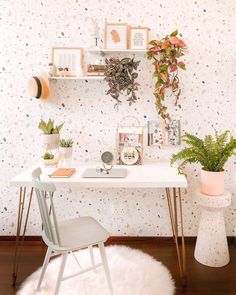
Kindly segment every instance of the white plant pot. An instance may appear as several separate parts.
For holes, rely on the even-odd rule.
[[[60,138],[60,134],[42,134],[42,139],[43,143],[47,150],[48,149],[55,149],[59,147]]]
[[[60,151],[62,155],[63,158],[68,159],[72,157],[72,147],[60,147]]]

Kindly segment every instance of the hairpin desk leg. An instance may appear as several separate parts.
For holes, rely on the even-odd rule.
[[[183,287],[187,285],[186,264],[186,259],[185,244],[183,226],[183,215],[182,208],[181,189],[179,188],[173,188],[173,193],[171,198],[171,195],[170,188],[166,188],[166,194],[167,198],[170,217],[173,236],[175,242],[177,254],[180,273],[181,278]],[[178,233],[178,216],[180,217],[181,235],[181,245],[179,244]],[[179,215],[178,212],[178,203],[179,205]],[[179,202],[177,202],[177,197],[179,200]]]
[[[27,227],[28,220],[30,209],[32,198],[33,192],[33,188],[31,188],[28,204],[26,210],[26,214],[23,229],[22,235],[21,236],[21,231],[23,220],[24,211],[25,207],[27,191],[26,192],[26,187],[20,187],[19,203],[18,210],[17,226],[16,237],[16,243],[15,248],[14,261],[12,279],[12,285],[15,286],[17,278],[18,269],[21,256],[22,248],[24,242],[26,229]]]

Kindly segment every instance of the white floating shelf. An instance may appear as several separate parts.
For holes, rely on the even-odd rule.
[[[78,76],[74,77],[49,77],[50,80],[103,80],[104,78],[104,76]]]
[[[95,48],[88,48],[87,51],[90,52],[98,53],[102,52],[106,53],[110,53],[114,52],[119,53],[145,53],[149,50],[145,49],[140,50],[128,49],[107,49],[97,48],[99,49]]]

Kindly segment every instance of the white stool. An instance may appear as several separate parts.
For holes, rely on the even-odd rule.
[[[231,193],[227,192],[223,195],[219,196],[210,196],[197,192],[196,196],[196,200],[199,206],[201,206],[202,211],[199,226],[197,240],[195,248],[194,256],[196,260],[202,264],[213,267],[221,267],[229,263],[230,259],[229,254],[225,227],[224,216],[224,209],[231,204]]]

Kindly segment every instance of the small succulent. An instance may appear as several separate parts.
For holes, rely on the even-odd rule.
[[[118,106],[122,101],[118,98],[122,93],[126,93],[130,97],[126,100],[129,102],[129,105],[136,102],[137,100],[136,92],[138,89],[139,84],[135,81],[139,75],[136,71],[140,62],[141,61],[135,61],[134,58],[124,58],[120,59],[118,58],[112,57],[109,59],[105,58],[106,67],[104,75],[105,75],[104,80],[108,82],[109,89],[106,93],[107,95],[110,94],[112,98],[113,98],[117,101],[116,106]]]
[[[63,147],[68,148],[72,147],[73,143],[73,141],[71,138],[66,140],[65,139],[61,139],[60,142],[60,147]]]
[[[54,155],[52,153],[46,152],[45,152],[43,156],[43,159],[46,160],[50,160],[54,159]]]
[[[39,122],[38,128],[43,131],[44,134],[59,134],[59,133],[62,128],[64,124],[64,123],[61,124],[57,126],[54,126],[54,120],[49,119],[47,123],[43,120],[41,118],[40,124]]]

